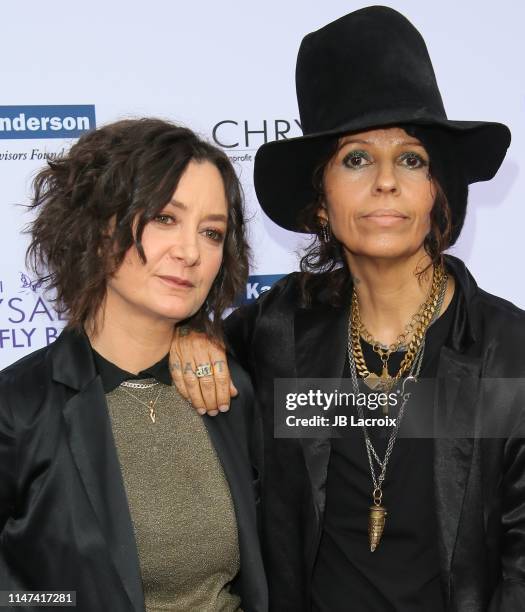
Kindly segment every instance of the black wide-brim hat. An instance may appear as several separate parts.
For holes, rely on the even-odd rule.
[[[447,193],[452,213],[453,232],[452,243],[456,240],[465,217],[467,185],[474,182],[489,180],[495,175],[503,160],[510,142],[510,130],[501,123],[478,121],[454,121],[447,118],[429,55],[424,41],[418,30],[402,15],[389,7],[375,6],[355,11],[304,37],[299,50],[296,69],[296,89],[302,129],[305,136],[266,143],[258,150],[255,160],[254,183],[257,196],[264,211],[279,226],[294,231],[302,231],[298,221],[301,210],[316,200],[317,195],[313,180],[315,171],[333,148],[334,138],[346,133],[391,126],[415,126],[417,135],[429,151],[432,166],[432,133],[439,133],[439,143],[445,138],[454,152],[453,158],[461,165],[461,181],[465,183],[462,197]]]

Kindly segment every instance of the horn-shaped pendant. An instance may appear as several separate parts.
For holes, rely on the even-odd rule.
[[[387,514],[386,508],[380,505],[374,505],[369,508],[369,514],[368,529],[370,549],[371,553],[375,551],[379,544],[383,533]]]

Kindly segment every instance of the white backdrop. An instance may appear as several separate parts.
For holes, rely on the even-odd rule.
[[[261,143],[275,138],[275,125],[290,137],[300,134],[294,82],[296,52],[303,35],[350,11],[366,6],[366,2],[334,0],[327,2],[297,0],[256,2],[203,0],[189,4],[163,0],[74,3],[64,0],[2,4],[2,80],[0,107],[9,107],[19,118],[24,106],[95,106],[97,125],[130,116],[161,116],[187,125],[224,147],[235,161],[245,187],[255,259],[252,274],[259,275],[248,289],[251,297],[274,276],[297,269],[298,237],[274,226],[258,209],[251,184],[254,152]],[[522,268],[525,180],[525,97],[524,44],[525,3],[507,0],[495,4],[487,0],[445,0],[426,2],[400,0],[383,3],[401,11],[419,28],[427,42],[449,118],[493,120],[509,124],[513,134],[512,146],[496,179],[472,186],[466,226],[453,252],[464,259],[482,287],[525,307],[525,289]],[[20,204],[27,203],[31,177],[43,162],[43,154],[58,154],[72,139],[56,138],[49,123],[40,135],[28,122],[17,131],[7,132],[6,109],[0,109],[0,368],[53,340],[63,324],[26,272],[23,258],[28,238],[20,233],[28,218]],[[69,109],[62,109],[65,116],[77,116]]]

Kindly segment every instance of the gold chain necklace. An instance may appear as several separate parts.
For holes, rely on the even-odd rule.
[[[381,344],[379,341],[375,340],[362,321],[360,321],[360,335],[368,344],[372,345],[373,350],[382,358],[382,354],[388,352],[388,356],[392,353],[400,349],[405,349],[408,341],[418,323],[420,322],[422,313],[426,306],[426,301],[421,303],[416,313],[413,314],[410,320],[405,327],[404,331],[399,334],[394,343],[387,345]]]
[[[372,497],[373,505],[369,507],[368,528],[370,551],[374,552],[380,543],[386,523],[387,509],[383,504],[383,485],[389,460],[395,443],[410,393],[405,394],[405,385],[408,381],[417,382],[422,364],[425,345],[425,337],[423,333],[423,340],[420,344],[407,376],[401,386],[401,395],[403,399],[393,428],[390,435],[383,460],[378,455],[369,436],[365,422],[362,406],[358,402],[357,410],[361,420],[367,454],[373,485]],[[354,319],[353,312],[350,317],[348,333],[348,358],[353,389],[356,395],[359,391],[354,346],[354,334],[353,323]],[[447,287],[447,275],[443,272],[438,299],[431,319],[427,326],[437,319],[441,311]],[[374,459],[378,464],[381,470],[377,475],[374,466]]]
[[[410,368],[425,336],[428,327],[435,313],[441,290],[446,285],[448,278],[442,265],[434,266],[432,283],[429,296],[411,319],[409,323],[394,343],[385,350],[377,341],[372,341],[373,350],[378,353],[382,361],[383,367],[381,376],[369,371],[366,365],[361,345],[360,337],[364,327],[361,321],[357,294],[354,287],[352,298],[352,320],[351,333],[352,349],[357,371],[369,388],[375,390],[388,392]],[[388,371],[388,360],[393,350],[397,350],[405,337],[406,329],[412,325],[412,337],[408,345],[406,353],[396,374],[392,377]],[[387,405],[382,412],[387,413]]]
[[[154,400],[151,400],[147,403],[142,400],[132,393],[128,391],[125,387],[128,386],[132,386],[124,382],[120,384],[121,389],[128,395],[144,406],[149,410],[149,416],[152,422],[152,423],[156,423],[157,414],[155,408],[163,389],[162,384],[157,395]],[[150,388],[150,386],[143,385],[139,387],[134,384],[132,388]]]

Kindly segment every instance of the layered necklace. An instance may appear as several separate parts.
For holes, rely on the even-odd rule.
[[[160,387],[154,398],[146,402],[127,389],[140,390],[147,390],[155,388],[159,385],[158,381],[146,382],[138,382],[127,380],[129,381],[124,381],[119,385],[122,391],[144,407],[148,409],[149,417],[152,423],[155,424],[157,419],[156,406],[163,389],[162,384]]]
[[[361,320],[358,300],[356,291],[354,286],[351,307],[351,340],[352,350],[358,374],[363,378],[366,385],[373,390],[388,392],[411,368],[423,342],[427,330],[436,312],[442,286],[446,288],[447,278],[444,268],[440,266],[434,266],[432,284],[428,297],[419,307],[394,343],[388,346],[383,345],[375,340],[365,327]],[[362,336],[372,347],[374,352],[378,354],[382,362],[382,371],[380,375],[369,371],[365,361],[360,340]],[[396,374],[391,376],[388,369],[388,362],[391,354],[406,347],[406,353]],[[383,412],[387,414],[388,406],[384,406]]]
[[[383,492],[382,488],[388,464],[401,423],[410,394],[405,392],[406,382],[417,382],[423,358],[425,343],[425,336],[428,328],[439,315],[444,300],[448,278],[442,265],[434,266],[432,285],[428,296],[395,342],[387,347],[373,340],[361,322],[357,296],[354,288],[348,328],[348,356],[353,389],[355,394],[359,394],[358,374],[362,377],[369,388],[381,391],[389,391],[407,374],[401,385],[401,393],[402,401],[395,424],[389,437],[384,457],[381,461],[369,436],[365,422],[362,405],[358,403],[357,408],[363,432],[373,486],[372,497],[373,505],[369,507],[368,530],[370,550],[374,552],[379,544],[385,527],[387,509],[382,503]],[[364,329],[364,339],[370,339],[374,350],[382,358],[383,370],[380,376],[369,371],[364,360],[361,344],[361,336]],[[401,362],[398,372],[392,377],[388,371],[388,359],[393,351],[399,350],[411,335],[406,354]],[[380,468],[377,476],[374,461]]]

